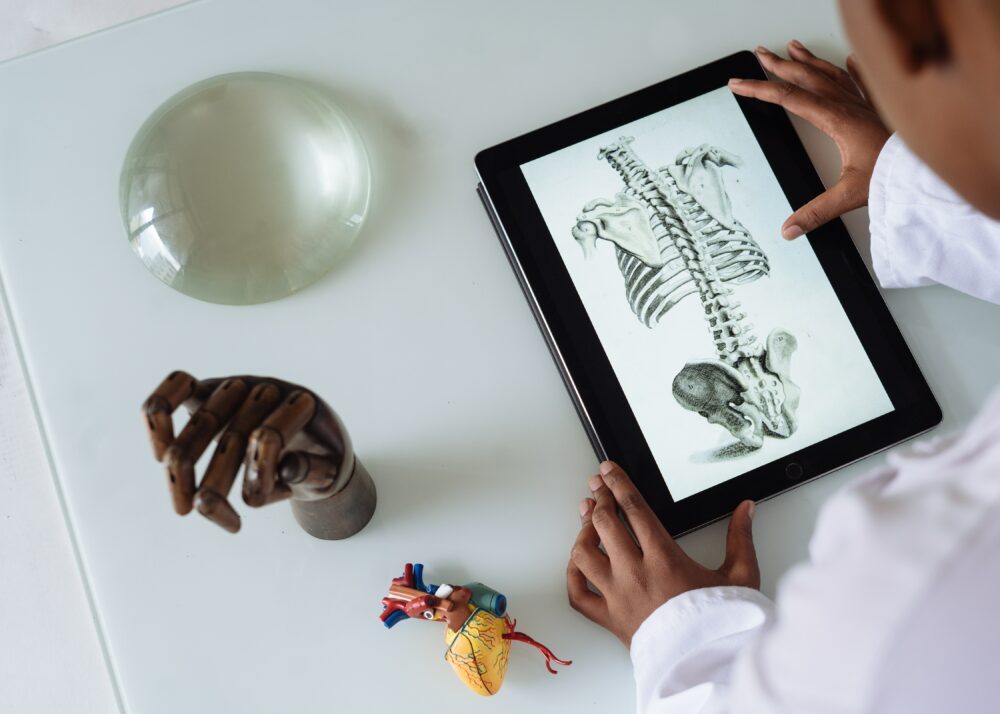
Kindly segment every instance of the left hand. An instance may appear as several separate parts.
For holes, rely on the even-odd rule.
[[[624,471],[614,461],[601,463],[601,475],[592,476],[589,483],[593,498],[585,499],[580,506],[582,527],[572,551],[567,570],[567,582],[570,605],[584,616],[611,632],[629,648],[634,634],[650,614],[675,595],[699,588],[732,585],[759,588],[760,574],[752,539],[751,523],[754,507],[753,501],[745,501],[738,506],[730,521],[725,560],[720,568],[713,570],[704,567],[685,554],[662,525]],[[619,507],[634,537],[618,515]],[[588,581],[598,589],[598,594],[588,588]]]

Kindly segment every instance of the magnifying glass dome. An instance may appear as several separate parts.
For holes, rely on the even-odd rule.
[[[369,160],[362,140],[342,110],[323,91],[305,82],[274,74],[242,73],[213,77],[186,88],[162,104],[139,129],[126,154],[120,180],[120,206],[130,244],[143,263],[157,278],[176,290],[204,301],[228,304],[250,304],[280,299],[315,282],[342,260],[359,233],[368,211],[371,181]]]

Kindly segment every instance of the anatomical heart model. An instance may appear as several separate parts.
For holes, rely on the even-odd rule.
[[[625,286],[626,298],[637,319],[651,329],[686,296],[695,295],[700,302],[716,357],[691,359],[673,379],[672,392],[679,405],[728,430],[748,450],[763,446],[764,436],[789,437],[796,429],[800,390],[790,377],[790,361],[798,343],[792,334],[781,328],[772,329],[762,345],[735,296],[734,287],[769,275],[769,259],[749,233],[733,216],[723,180],[723,167],[740,165],[740,159],[724,150],[706,145],[683,151],[671,165],[655,170],[647,167],[631,148],[632,138],[624,137],[600,150],[599,157],[620,174],[625,188],[612,200],[600,198],[586,204],[571,233],[589,257],[599,238],[613,243]]]
[[[524,642],[535,647],[544,655],[546,667],[555,675],[551,662],[569,666],[572,662],[557,659],[548,648],[515,629],[517,622],[506,615],[507,604],[505,596],[480,583],[471,583],[463,586],[424,584],[422,564],[406,563],[402,577],[394,578],[389,589],[389,596],[382,599],[383,609],[380,619],[388,629],[403,619],[414,618],[445,622],[445,658],[458,676],[470,689],[483,696],[493,695],[499,690],[505,677],[512,641]]]

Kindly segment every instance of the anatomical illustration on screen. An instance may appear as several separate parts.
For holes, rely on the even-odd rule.
[[[739,286],[769,276],[770,266],[767,255],[734,215],[725,182],[724,168],[741,166],[739,156],[708,143],[681,151],[672,163],[657,169],[648,167],[632,148],[633,138],[624,136],[600,148],[597,158],[619,174],[624,185],[614,198],[597,198],[586,203],[570,232],[587,256],[593,256],[598,240],[610,241],[623,282],[624,296],[636,318],[649,329],[669,329],[670,311],[681,306],[704,311],[704,341],[685,344],[692,354],[672,382],[673,397],[680,406],[727,430],[739,442],[725,452],[729,456],[761,448],[766,437],[787,438],[796,430],[800,390],[790,375],[791,359],[797,345],[795,336],[778,325],[770,328],[765,340],[759,339],[739,298]]]
[[[553,273],[553,287],[568,277],[605,354],[586,357],[598,365],[605,356],[674,501],[684,499],[892,411],[893,406],[808,237],[786,241],[779,230],[793,210],[737,100],[726,86],[594,135],[519,166],[547,230],[536,237],[554,246],[566,275]]]

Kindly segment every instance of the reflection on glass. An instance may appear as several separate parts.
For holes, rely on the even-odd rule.
[[[214,77],[183,90],[163,104],[141,127],[125,156],[120,185],[121,210],[130,243],[147,268],[161,281],[190,296],[217,303],[247,304],[279,299],[308,285],[327,273],[346,253],[362,226],[369,205],[370,167],[362,141],[345,116],[323,92],[309,84],[277,75],[245,73]]]

